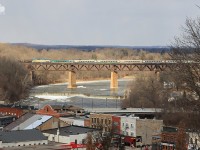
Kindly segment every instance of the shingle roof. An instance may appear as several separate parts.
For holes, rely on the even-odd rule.
[[[4,131],[0,132],[0,139],[2,142],[3,143],[21,142],[30,141],[34,141],[47,140],[47,137],[44,136],[41,131],[34,129],[30,129],[32,130],[25,130],[9,131]]]
[[[95,131],[98,131],[98,129],[91,128],[79,126],[75,126],[73,125],[71,126],[63,127],[59,128],[60,135],[65,136],[73,135],[82,134]],[[56,129],[52,129],[41,131],[44,133],[55,134],[53,135],[57,134],[57,132],[58,128],[54,128]]]

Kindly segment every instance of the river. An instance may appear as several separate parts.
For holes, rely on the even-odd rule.
[[[110,90],[110,81],[108,80],[87,81],[81,82],[77,82],[77,88],[73,89],[68,89],[67,87],[68,83],[53,84],[47,85],[37,86],[31,89],[31,91],[29,99],[24,101],[30,105],[33,105],[40,108],[46,104],[53,104],[57,105],[61,104],[65,104],[78,106],[84,108],[95,108],[99,107],[118,108],[121,106],[121,101],[124,95],[126,89],[128,85],[132,80],[130,79],[119,79],[118,82],[118,89],[114,91]]]

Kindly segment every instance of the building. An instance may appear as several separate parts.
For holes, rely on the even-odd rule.
[[[77,117],[60,117],[59,119],[70,125],[83,126],[84,126],[85,122],[85,118],[83,117],[79,117],[81,116]]]
[[[4,130],[21,130],[34,129],[45,130],[49,129],[56,128],[59,126],[65,126],[69,125],[55,117],[46,115],[41,115],[29,113],[26,114],[22,116],[18,119],[13,122],[4,128]]]
[[[35,129],[30,129],[32,130],[26,130],[8,131],[1,131],[0,134],[0,148],[13,147],[21,147],[33,145],[37,145],[48,144],[48,141],[46,137],[40,131]]]
[[[16,116],[18,118],[22,115],[24,114],[23,110],[19,108],[12,108],[3,106],[3,108],[1,105],[0,110],[0,114],[3,115],[7,115],[8,117],[8,115],[12,116]]]
[[[119,116],[112,116],[112,129],[115,134],[121,134],[121,117]]]
[[[12,116],[10,115],[6,116],[8,115],[2,116],[0,114],[0,127],[4,127],[11,123],[15,120],[16,120],[16,116]]]
[[[153,135],[152,138],[152,150],[160,150],[161,142],[161,135],[159,134],[157,135]]]
[[[93,132],[97,132],[99,130],[92,128],[83,127],[77,126],[73,126],[74,125],[70,126],[64,127],[59,128],[46,130],[42,131],[45,136],[49,138],[48,139],[49,141],[53,141],[66,144],[84,144],[87,133]]]
[[[77,115],[81,115],[85,112],[84,111],[82,108],[69,105],[70,106],[66,105],[45,105],[44,107],[37,111],[36,112],[37,114],[44,115],[48,115],[56,117],[69,116]]]
[[[170,149],[168,150],[173,150],[175,149],[175,145],[178,131],[178,128],[174,127],[163,127],[163,130],[161,134],[161,150],[166,150]]]
[[[167,127],[163,127],[163,130],[161,134],[161,150],[175,150],[177,146],[186,147],[188,148],[190,145],[188,145],[190,138],[189,140],[189,136],[188,134],[183,127],[175,128],[177,127],[171,127],[165,126]],[[179,145],[176,144],[179,143]]]
[[[90,118],[85,118],[84,121],[84,127],[90,127]]]
[[[103,132],[110,132],[112,128],[112,116],[114,115],[110,114],[90,114],[90,127],[94,128],[103,129]]]
[[[198,133],[194,132],[187,132],[187,133],[189,136],[189,140],[188,144],[189,142],[188,146],[188,150],[199,149],[200,149],[200,138]]]
[[[162,130],[163,122],[162,120],[148,119],[140,119],[139,117],[129,116],[121,116],[121,134],[125,135],[126,136],[136,137],[141,137],[142,139],[142,145],[151,145],[152,141],[152,136],[156,134],[160,134]]]

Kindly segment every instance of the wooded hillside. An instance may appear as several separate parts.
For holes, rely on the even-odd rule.
[[[148,59],[153,60],[166,59],[168,58],[168,54],[164,53],[163,54],[157,53],[151,53],[146,51],[140,50],[135,50],[123,48],[111,48],[95,49],[91,51],[85,51],[74,49],[62,49],[58,50],[52,49],[48,50],[42,49],[44,50],[38,50],[31,48],[29,48],[24,46],[12,45],[0,43],[0,56],[2,57],[4,56],[18,61],[19,60],[30,60],[34,58],[58,59],[65,59],[63,60],[72,59],[106,59],[110,60],[113,59]],[[35,84],[43,84],[59,82],[66,82],[68,76],[67,72],[51,72],[50,74],[47,72],[36,72],[36,77]],[[100,72],[78,72],[77,75],[77,79],[83,80],[87,80],[101,78],[109,78],[110,76],[110,72],[102,71]],[[126,75],[130,75],[134,73],[128,72],[123,72],[118,74],[120,77],[124,77]]]

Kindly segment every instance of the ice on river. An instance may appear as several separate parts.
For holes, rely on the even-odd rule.
[[[54,100],[68,100],[66,99],[70,100],[68,99],[72,97],[68,96],[61,96],[47,95],[35,95],[35,97],[43,99]]]

